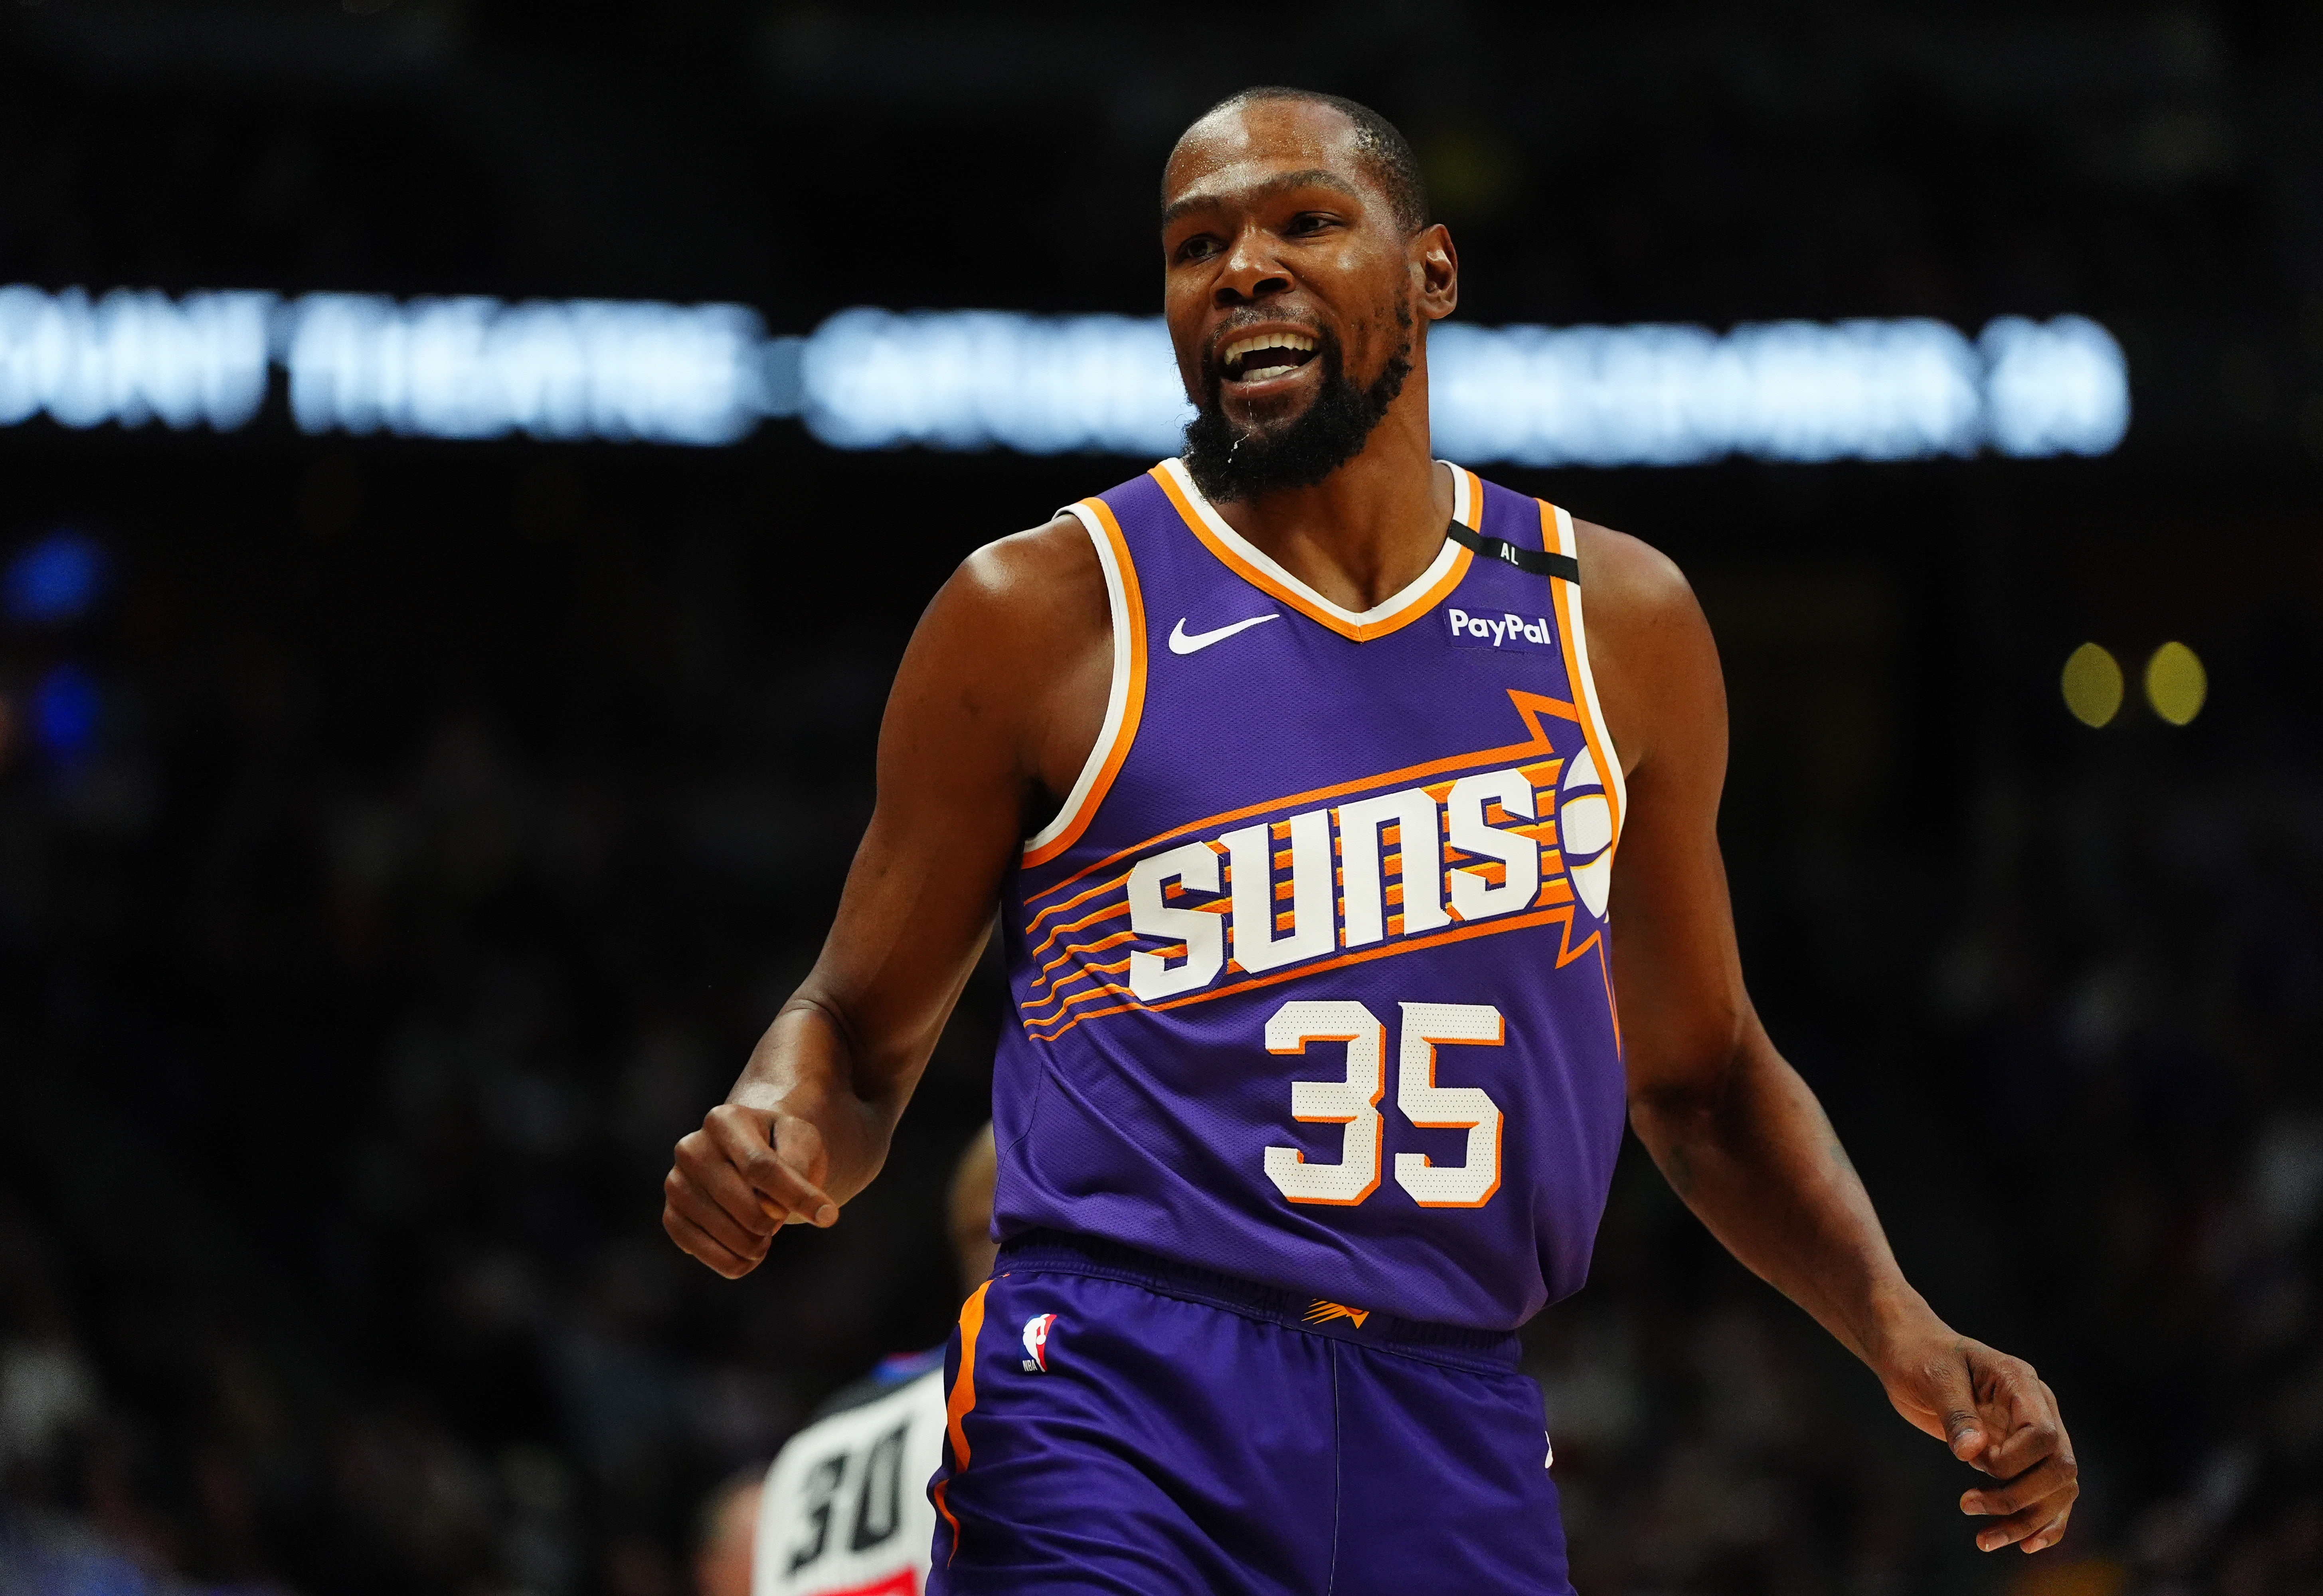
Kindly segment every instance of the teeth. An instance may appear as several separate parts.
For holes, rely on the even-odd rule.
[[[1222,353],[1222,362],[1232,370],[1244,355],[1258,350],[1287,348],[1302,352],[1313,352],[1318,343],[1312,336],[1296,333],[1277,333],[1238,339],[1229,344]],[[1243,380],[1277,375],[1296,368],[1285,365],[1264,368],[1263,372],[1242,372]]]

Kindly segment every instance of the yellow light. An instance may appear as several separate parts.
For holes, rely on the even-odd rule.
[[[2187,646],[2172,640],[2162,645],[2148,660],[2144,675],[2144,689],[2149,703],[2158,716],[2172,725],[2186,726],[2199,714],[2207,698],[2207,672],[2198,656]]]
[[[2105,727],[2118,712],[2124,695],[2124,674],[2111,654],[2092,641],[2075,648],[2064,665],[2061,684],[2066,707],[2074,717],[2092,728]]]

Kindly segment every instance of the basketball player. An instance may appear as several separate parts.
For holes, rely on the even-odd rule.
[[[1537,1390],[1516,1373],[1516,1327],[1582,1283],[1626,1116],[1679,1194],[1740,1261],[1795,1299],[1869,1366],[1902,1415],[1990,1478],[1960,1500],[1985,1549],[2056,1544],[2079,1490],[2055,1399],[2029,1366],[1951,1329],[1905,1280],[1820,1105],[1760,1028],[1742,982],[1715,830],[1728,733],[1712,638],[1682,575],[1648,546],[1430,458],[1427,329],[1456,306],[1458,258],[1394,129],[1348,101],[1266,88],[1225,101],[1186,131],[1164,170],[1162,221],[1166,316],[1196,418],[1179,458],[972,555],[931,604],[897,673],[881,738],[877,803],[820,963],[758,1047],[729,1099],[678,1145],[664,1221],[679,1245],[729,1277],[754,1268],[782,1222],[829,1225],[871,1179],[997,904],[1014,1001],[996,1063],[998,1272],[966,1306],[953,1345],[933,1589],[963,1591],[1562,1591],[1569,1588]]]

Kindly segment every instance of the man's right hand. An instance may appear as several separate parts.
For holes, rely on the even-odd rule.
[[[762,1261],[782,1224],[808,1223],[826,1229],[839,1218],[839,1208],[822,1188],[830,1161],[822,1133],[812,1122],[779,1109],[762,1109],[728,1103],[711,1109],[702,1127],[677,1142],[673,1167],[665,1179],[664,1228],[680,1248],[727,1279],[739,1279]]]

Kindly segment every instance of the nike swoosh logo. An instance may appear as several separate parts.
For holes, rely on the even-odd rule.
[[[1270,613],[1241,620],[1210,631],[1189,635],[1185,630],[1185,618],[1180,619],[1168,638],[1168,645],[1172,653],[1181,656],[1192,654],[1248,628],[1280,618],[1280,612]]]

